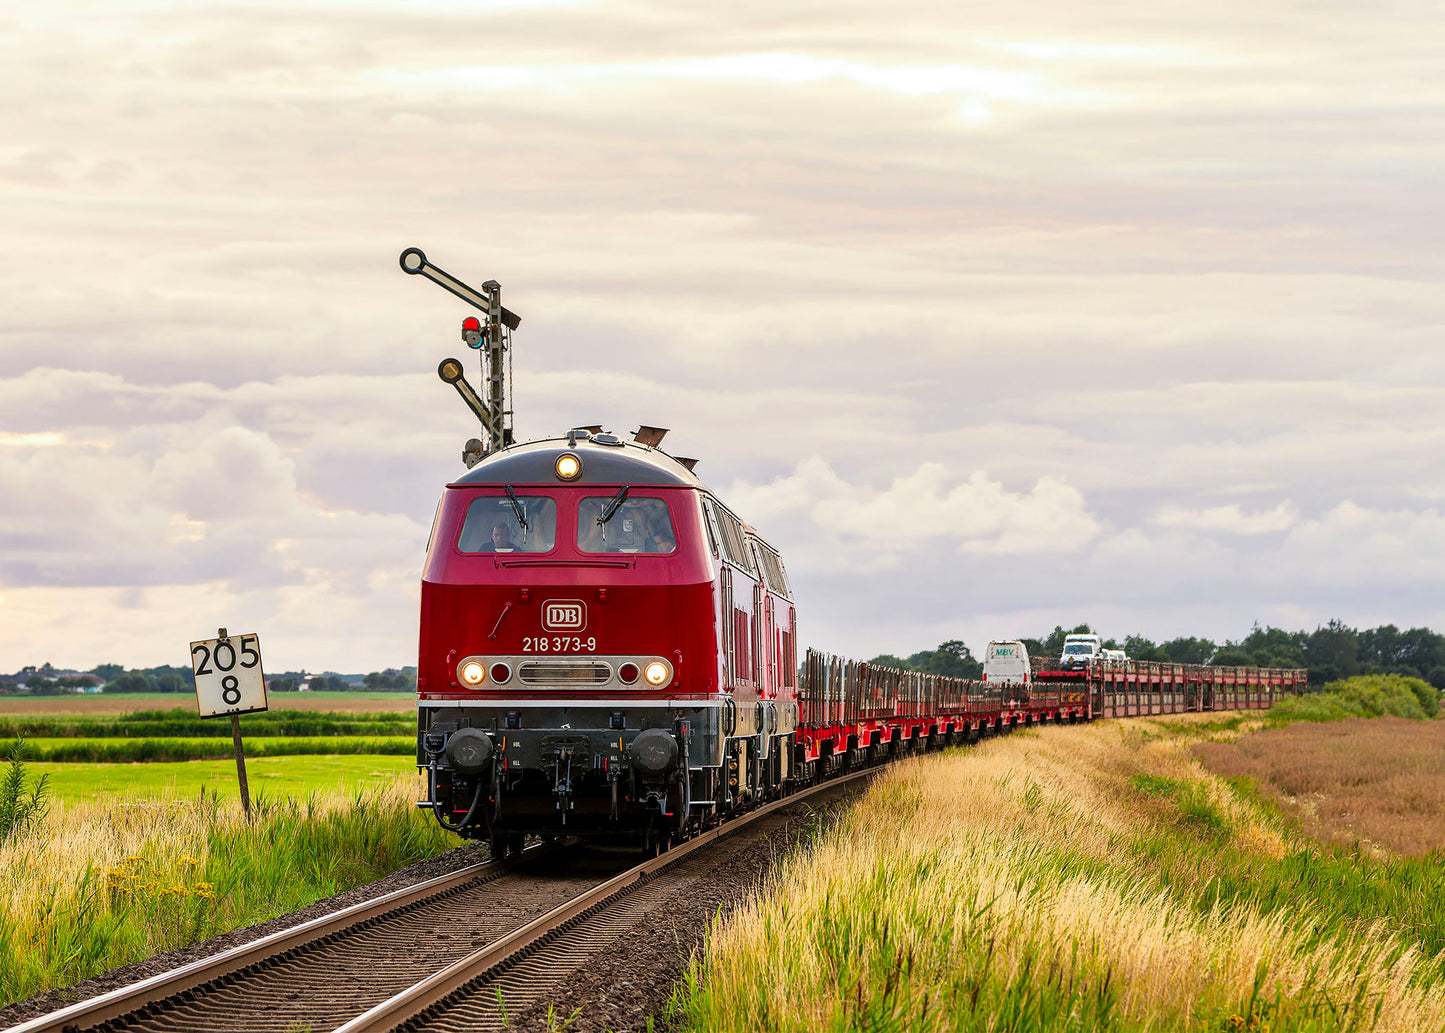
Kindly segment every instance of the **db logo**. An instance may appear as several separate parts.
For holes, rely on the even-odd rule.
[[[587,621],[585,603],[580,600],[555,600],[545,603],[542,609],[541,625],[544,630],[559,632],[577,632],[585,629]]]

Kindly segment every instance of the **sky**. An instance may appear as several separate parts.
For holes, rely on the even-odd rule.
[[[1026,635],[1087,621],[1108,636],[1241,638],[1255,622],[1309,630],[1327,621],[1445,628],[1445,10],[1435,3],[1202,0],[939,4],[300,0],[218,3],[59,0],[0,12],[0,622],[0,667],[185,664],[188,642],[226,628],[260,634],[267,669],[364,671],[415,663],[420,563],[436,501],[477,425],[436,372],[470,309],[396,263],[408,245],[468,283],[496,279],[521,322],[513,353],[518,437],[535,439],[596,422],[625,435],[642,423],[672,428],[664,448],[701,459],[696,472],[781,550],[796,590],[801,643],[857,657]]]

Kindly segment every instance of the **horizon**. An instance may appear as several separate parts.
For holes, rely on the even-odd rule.
[[[1060,624],[1038,635],[1021,635],[1006,639],[993,639],[983,642],[975,653],[975,647],[963,642],[972,659],[980,661],[989,641],[1016,641],[1045,643],[1058,634],[1097,634],[1103,639],[1105,648],[1121,648],[1133,639],[1144,639],[1150,647],[1162,647],[1178,642],[1199,642],[1202,636],[1179,635],[1157,640],[1133,634],[1113,635],[1101,632],[1088,622]],[[56,674],[95,674],[100,668],[118,666],[128,671],[166,668],[183,671],[192,670],[189,666],[160,662],[146,665],[126,666],[104,661],[86,668],[54,664],[49,660],[25,665],[8,674],[0,669],[0,677],[15,677],[27,670],[42,670],[48,667]],[[335,675],[345,678],[359,678],[371,673],[402,673],[418,670],[415,663],[379,667],[369,671],[346,671],[330,668],[315,670],[300,668],[276,671],[265,675],[268,680],[292,675],[309,676]],[[868,657],[853,657],[872,661],[886,657],[907,661],[919,655],[933,652],[959,639],[945,640],[933,645],[910,649],[883,650]],[[1204,639],[1218,655],[1238,646],[1249,638],[1247,633],[1236,638]],[[1352,632],[1366,633],[1389,628],[1402,634],[1421,631],[1434,635],[1441,634],[1428,627],[1404,628],[1387,624],[1371,628],[1349,628]],[[1308,629],[1290,629],[1254,624],[1250,632],[1280,631],[1288,635],[1308,636],[1313,633]],[[1332,620],[1313,629],[1315,633],[1330,629],[1338,621]]]

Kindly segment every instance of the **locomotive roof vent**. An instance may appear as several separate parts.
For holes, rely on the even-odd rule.
[[[657,448],[668,432],[668,428],[663,428],[641,425],[634,434],[633,441],[648,447]]]
[[[578,440],[587,440],[600,431],[600,427],[577,427],[570,429],[567,433],[567,438],[569,447],[575,446]]]
[[[593,434],[591,440],[597,444],[612,446],[617,447],[625,444],[616,434],[610,433],[597,433]]]

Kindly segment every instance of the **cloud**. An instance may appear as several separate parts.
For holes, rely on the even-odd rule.
[[[423,91],[450,90],[483,91],[545,90],[573,95],[608,89],[629,89],[653,82],[721,84],[766,84],[782,88],[827,87],[841,83],[911,98],[952,94],[979,106],[1001,101],[1036,104],[1085,105],[1104,103],[1109,99],[1095,92],[1060,89],[1032,71],[960,64],[885,64],[788,52],[756,52],[701,56],[643,62],[617,62],[584,64],[482,65],[382,73],[376,79],[382,86]]]
[[[1445,516],[1437,509],[1385,509],[1366,507],[1347,499],[1315,519],[1302,522],[1287,535],[1281,549],[1281,560],[1298,577],[1314,586],[1392,593],[1399,597],[1440,598],[1445,589]]]
[[[306,630],[340,667],[360,637],[401,663],[415,647],[415,570],[435,499],[475,426],[431,371],[457,349],[462,305],[395,266],[408,244],[472,283],[495,277],[523,321],[514,353],[518,431],[524,439],[580,423],[671,425],[673,446],[784,551],[805,608],[804,634],[906,652],[957,634],[1027,633],[1100,615],[1127,631],[1235,633],[1254,618],[1434,620],[1437,485],[1445,482],[1442,220],[1437,125],[1445,114],[1445,17],[1439,10],[1107,2],[1082,19],[1064,5],[896,5],[736,3],[725,5],[386,2],[198,5],[138,0],[75,12],[65,4],[16,7],[0,37],[0,202],[5,205],[0,332],[0,669],[62,652],[115,609],[137,657],[154,654],[202,598]]]
[[[840,556],[868,552],[891,558],[904,551],[949,549],[989,553],[1066,553],[1078,551],[1100,532],[1100,522],[1089,512],[1081,493],[1055,477],[1040,478],[1028,492],[1011,492],[978,470],[962,481],[941,462],[924,461],[913,472],[897,475],[885,489],[845,482],[820,456],[800,461],[793,473],[759,486],[735,482],[729,496],[753,520],[807,517],[809,532],[837,543]]]
[[[258,586],[324,581],[341,591],[362,592],[375,569],[416,569],[426,526],[396,512],[369,513],[331,509],[299,488],[294,462],[272,436],[212,415],[198,420],[131,428],[105,447],[41,446],[0,450],[0,493],[9,501],[0,522],[0,580],[6,587],[59,586],[161,585],[225,578],[239,585]]]
[[[1286,531],[1300,520],[1298,510],[1290,500],[1284,500],[1272,509],[1250,513],[1245,513],[1237,503],[1198,510],[1169,505],[1163,507],[1150,519],[1159,526],[1221,532],[1238,535],[1257,535]]]

